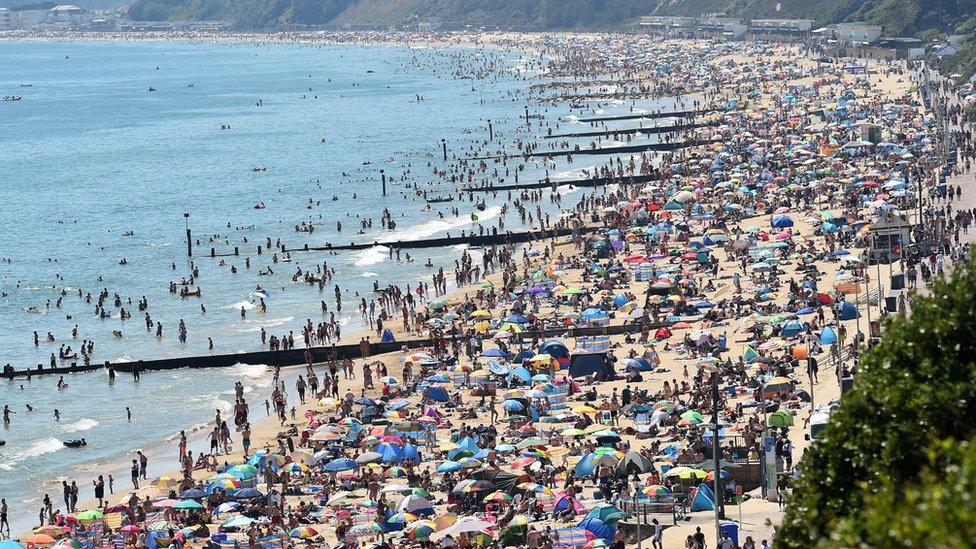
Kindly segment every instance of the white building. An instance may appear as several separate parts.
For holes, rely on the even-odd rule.
[[[753,19],[750,23],[750,32],[760,34],[775,34],[798,35],[805,35],[810,33],[812,29],[813,20],[807,19]]]
[[[671,30],[688,29],[694,26],[696,20],[690,17],[674,16],[643,16],[640,21],[640,26],[645,29],[652,30]]]
[[[862,23],[839,23],[836,29],[836,36],[839,41],[851,44],[870,44],[876,41],[881,37],[882,31],[881,26],[873,25],[869,25]]]
[[[735,39],[743,37],[750,28],[740,19],[723,17],[707,17],[700,21],[699,29],[706,32],[717,33]]]
[[[12,28],[10,11],[6,8],[0,8],[0,30],[8,30]]]

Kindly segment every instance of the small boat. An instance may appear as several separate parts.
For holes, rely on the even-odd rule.
[[[254,209],[265,209],[266,207],[266,205],[262,202],[261,202],[254,205]]]
[[[0,439],[0,447],[5,446],[6,442],[5,440]]]
[[[28,88],[32,87],[32,84],[28,83],[23,83],[18,87],[24,88]]]
[[[154,87],[150,86],[149,85],[148,91],[150,92],[154,92],[157,90]]]
[[[262,166],[254,166],[256,167],[252,167],[251,171],[254,172],[263,172],[267,171],[267,168]]]
[[[12,95],[8,95],[3,97],[3,101],[17,101],[21,100],[21,96]]]
[[[71,448],[77,448],[87,446],[87,441],[83,438],[78,440],[63,441],[64,446]]]
[[[452,202],[455,198],[452,196],[437,196],[426,199],[427,203],[439,203]]]

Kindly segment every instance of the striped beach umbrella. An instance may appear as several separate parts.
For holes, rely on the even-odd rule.
[[[313,528],[309,527],[300,527],[292,529],[289,533],[289,537],[293,538],[302,539],[307,539],[312,538],[318,535],[318,531]]]

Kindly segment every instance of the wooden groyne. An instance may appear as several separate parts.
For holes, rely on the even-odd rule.
[[[317,246],[306,245],[300,248],[284,248],[285,252],[314,251],[338,251],[361,250],[378,246],[382,246],[394,249],[414,249],[453,246],[463,244],[474,246],[491,246],[536,241],[544,239],[571,235],[575,229],[560,229],[498,233],[494,226],[491,233],[482,235],[472,234],[426,239],[386,241],[379,240],[367,243],[357,243]],[[582,228],[575,231],[583,233],[593,232],[597,228]]]
[[[356,359],[363,358],[359,343],[285,350],[206,355],[112,363],[107,361],[101,364],[83,365],[72,364],[66,367],[51,368],[39,363],[35,369],[4,371],[1,377],[10,380],[32,376],[69,375],[111,369],[118,373],[149,372],[188,368],[226,368],[241,364],[252,365],[266,365],[270,367],[284,367],[306,364],[306,350],[311,354],[313,363],[323,363],[332,360]],[[570,338],[601,335],[614,335],[640,332],[641,325],[637,323],[602,327],[556,328],[517,334],[523,341],[530,341],[535,338],[542,340],[549,338]],[[400,341],[371,343],[370,356],[432,346],[434,342],[430,337]],[[666,321],[647,325],[651,331],[672,325]],[[463,343],[468,339],[459,335],[458,340]],[[453,336],[445,336],[449,341]]]
[[[684,111],[636,113],[635,114],[604,116],[577,119],[581,122],[600,122],[624,120],[646,119],[669,118],[692,118],[705,115],[716,111],[719,109],[705,109],[701,110],[688,110]]]
[[[703,122],[671,125],[620,129],[615,129],[547,135],[544,137],[548,139],[575,138],[643,134],[648,135],[689,130],[705,127],[713,127],[721,125],[721,121],[711,121],[707,122]]]
[[[639,175],[623,177],[608,177],[570,180],[542,180],[535,182],[493,185],[481,187],[468,187],[461,190],[465,192],[504,192],[512,190],[519,190],[545,188],[554,188],[563,186],[586,187],[599,187],[609,185],[627,185],[644,184],[661,179],[657,173],[649,175]]]
[[[545,151],[516,155],[505,155],[504,158],[523,157],[521,158],[566,156],[575,155],[606,155],[653,151],[666,152],[708,144],[711,141],[703,140],[691,140],[680,142],[658,143],[599,148],[580,148]],[[503,158],[503,154],[494,156],[476,157],[467,160],[495,160]]]

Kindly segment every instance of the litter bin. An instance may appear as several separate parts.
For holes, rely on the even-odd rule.
[[[738,535],[739,527],[738,523],[730,522],[720,524],[720,530],[722,534],[728,534],[732,541],[735,547],[739,547]]]

